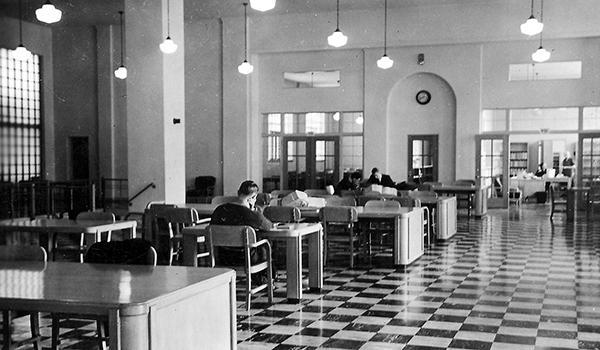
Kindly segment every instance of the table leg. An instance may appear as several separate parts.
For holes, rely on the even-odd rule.
[[[301,242],[300,237],[292,237],[286,240],[286,245],[287,253],[286,257],[287,279],[287,299],[294,299],[298,300],[302,298],[302,261]]]
[[[183,266],[190,266],[197,267],[197,236],[190,234],[183,234]]]
[[[318,231],[308,235],[308,245],[309,273],[309,288],[319,290],[323,287],[323,237],[322,230]]]
[[[567,190],[567,192],[566,215],[567,221],[573,221],[575,216],[575,191],[571,190]]]

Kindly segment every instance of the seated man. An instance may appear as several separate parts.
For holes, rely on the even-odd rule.
[[[225,203],[217,207],[214,211],[211,217],[210,225],[244,225],[249,226],[257,230],[269,230],[274,228],[274,224],[263,215],[261,211],[255,209],[255,205],[256,199],[259,189],[258,185],[250,180],[242,182],[238,190],[238,200],[234,202]],[[219,250],[219,261],[225,265],[244,265],[243,255],[241,249],[235,248],[221,247]],[[267,252],[265,247],[251,250],[251,260],[252,264],[267,260]]]
[[[362,176],[358,170],[349,175],[345,174],[344,178],[337,184],[335,193],[340,195],[341,191],[356,191],[360,190],[360,183]]]
[[[395,183],[388,174],[381,174],[378,169],[376,167],[372,169],[371,174],[367,182],[367,185],[377,184],[386,187],[395,187]]]

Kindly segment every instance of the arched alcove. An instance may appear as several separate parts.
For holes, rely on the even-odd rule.
[[[394,180],[398,182],[407,180],[408,164],[408,135],[438,135],[438,181],[446,182],[453,181],[455,176],[456,122],[456,98],[452,88],[445,79],[433,73],[419,72],[406,77],[397,82],[390,91],[387,102],[387,129],[388,151],[387,162],[390,174],[395,176]],[[422,90],[428,91],[432,99],[426,104],[419,104],[416,99],[416,94]]]

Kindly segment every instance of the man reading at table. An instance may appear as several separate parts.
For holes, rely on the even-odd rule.
[[[255,204],[259,189],[258,185],[254,182],[250,180],[242,182],[237,192],[238,196],[237,201],[222,204],[215,209],[211,217],[210,225],[242,225],[249,226],[257,230],[269,230],[274,228],[274,224],[263,215],[261,211],[255,208]],[[242,250],[238,248],[222,247],[219,250],[219,258],[221,264],[228,265],[243,265],[244,263]],[[260,247],[257,249],[253,249],[250,256],[252,265],[267,260],[267,251],[265,247]]]

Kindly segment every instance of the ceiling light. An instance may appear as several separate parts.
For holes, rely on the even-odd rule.
[[[341,47],[347,44],[348,37],[341,32],[339,28],[339,0],[337,0],[336,5],[336,30],[329,36],[328,37],[328,43],[330,46],[337,47]]]
[[[334,121],[339,121],[340,119],[340,114],[341,113],[338,112],[334,113],[332,117]]]
[[[274,8],[276,3],[276,0],[250,0],[250,4],[251,8],[262,12],[270,10]]]
[[[38,20],[49,24],[57,22],[61,20],[62,15],[62,11],[58,9],[48,0],[42,5],[42,7],[36,10],[35,13]]]
[[[161,51],[166,54],[170,54],[174,53],[177,49],[177,44],[171,39],[170,34],[170,2],[171,1],[167,0],[167,36],[165,40],[159,45]]]
[[[120,65],[114,72],[115,77],[119,79],[125,79],[127,76],[127,70],[125,66],[124,65],[124,49],[123,16],[123,11],[119,11],[120,17],[120,31],[121,53],[121,63]]]
[[[534,13],[534,0],[531,0],[531,14],[529,18],[520,26],[521,33],[531,36],[536,35],[542,32],[544,26],[542,22],[538,21],[534,16],[533,11]]]
[[[384,5],[384,53],[382,57],[377,61],[377,66],[382,69],[388,69],[392,67],[393,65],[393,60],[388,57],[387,54],[387,0],[385,0]]]
[[[364,122],[364,118],[363,116],[359,116],[355,119],[355,123],[359,125],[362,125]]]
[[[242,74],[247,75],[253,72],[253,66],[248,62],[247,57],[247,7],[248,3],[244,2],[243,4],[244,8],[244,60],[238,67],[238,71]]]
[[[28,60],[32,58],[32,53],[24,47],[22,39],[22,17],[21,0],[19,0],[19,44],[16,48],[12,53],[12,57],[17,60],[24,61]]]

